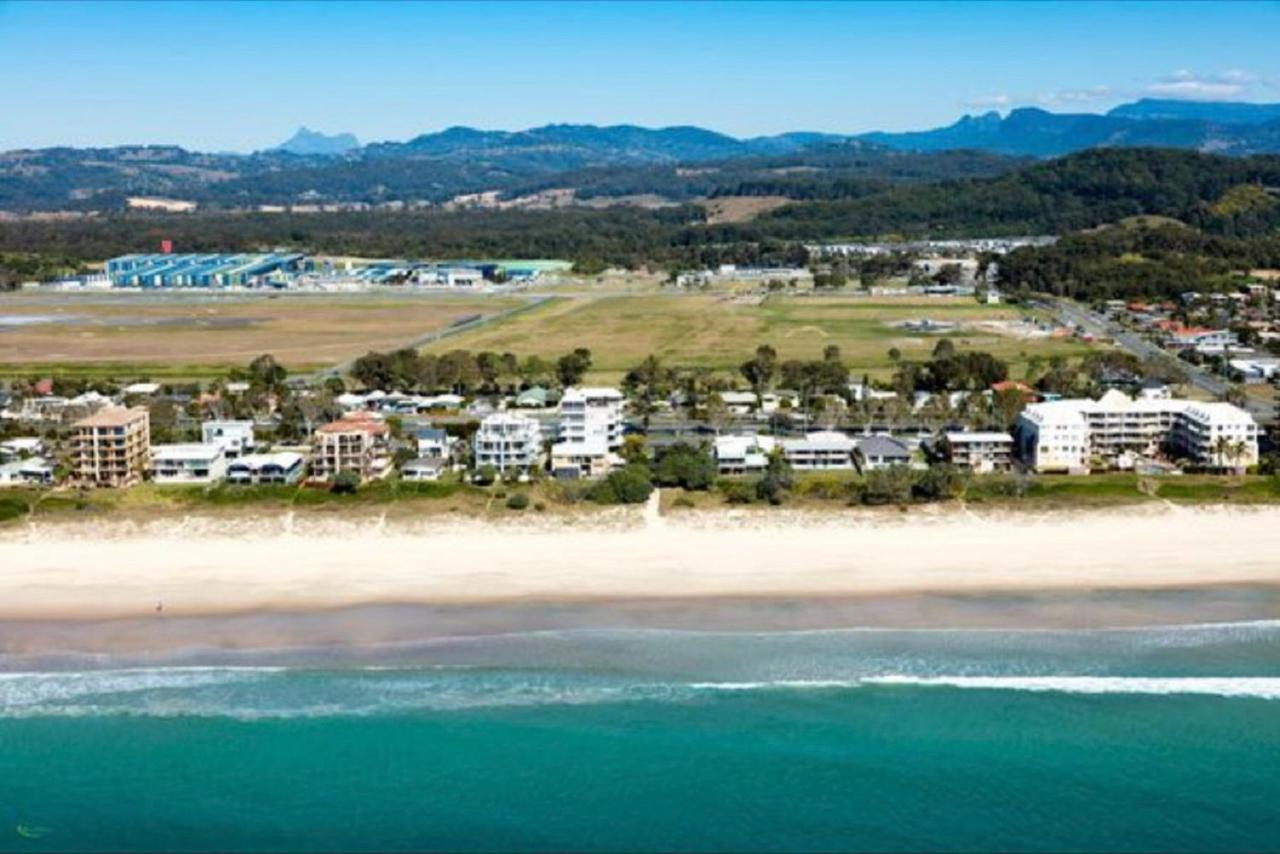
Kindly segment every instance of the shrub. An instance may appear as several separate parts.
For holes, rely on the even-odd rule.
[[[478,468],[474,473],[473,480],[477,485],[486,486],[493,484],[497,480],[498,472],[494,466],[486,464]]]
[[[708,450],[681,442],[673,445],[660,454],[653,468],[653,480],[661,486],[681,487],[687,490],[706,490],[713,484],[717,473],[717,466],[714,458]]]
[[[752,481],[725,478],[717,481],[716,488],[725,498],[726,502],[730,504],[749,504],[755,501],[757,496],[757,490],[756,483]]]
[[[940,465],[931,467],[919,475],[912,487],[912,496],[923,501],[946,501],[961,497],[965,491],[968,480],[966,473],[949,465]]]
[[[647,469],[641,466],[631,465],[613,471],[590,490],[589,496],[592,500],[602,504],[629,504],[642,503],[647,500],[653,488]]]
[[[530,502],[528,495],[522,492],[516,492],[507,497],[505,504],[507,508],[512,510],[523,511],[529,506]]]
[[[546,504],[540,501],[534,503],[534,510],[537,512],[545,512],[546,508]]]
[[[779,450],[775,449],[771,455],[764,474],[755,484],[756,497],[775,505],[780,504],[786,492],[791,489],[793,482],[792,471],[790,465],[786,461]]]
[[[912,470],[899,466],[895,466],[888,468],[869,471],[863,484],[861,498],[863,503],[874,506],[898,503],[905,503],[910,500],[915,479]]]
[[[687,508],[691,508],[695,507],[695,503],[688,496],[680,495],[675,498],[672,503],[672,507]]]
[[[2,497],[0,500],[0,522],[8,521],[19,518],[27,514],[30,510],[30,506],[27,501],[16,497]]]
[[[850,477],[846,475],[819,474],[805,477],[797,480],[793,486],[793,492],[800,496],[810,497],[827,500],[846,499],[855,491],[856,482]]]
[[[333,480],[330,490],[333,494],[349,495],[357,492],[361,483],[361,479],[358,473],[348,470],[344,470],[337,473]]]

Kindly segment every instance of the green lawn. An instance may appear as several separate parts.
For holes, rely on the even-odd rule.
[[[1023,313],[1015,307],[980,305],[970,299],[831,297],[771,297],[759,305],[731,301],[719,295],[654,295],[556,299],[536,309],[476,331],[452,337],[428,348],[435,353],[453,349],[508,351],[521,355],[554,357],[580,346],[593,351],[593,380],[612,382],[651,353],[673,365],[733,371],[761,344],[771,344],[783,359],[818,359],[827,345],[838,345],[852,372],[885,376],[893,369],[887,351],[896,347],[906,359],[926,358],[940,337],[950,337],[961,349],[986,350],[1010,363],[1015,375],[1020,375],[1030,357],[1079,356],[1087,351],[1087,345],[1071,340],[1018,338],[985,329],[962,328],[944,335],[913,333],[891,325],[908,320],[929,319],[962,323],[1017,320]]]

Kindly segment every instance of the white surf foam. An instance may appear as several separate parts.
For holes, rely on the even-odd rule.
[[[861,679],[864,684],[887,685],[934,686],[968,689],[1074,693],[1079,694],[1133,694],[1166,695],[1186,694],[1271,699],[1280,699],[1280,677],[1145,677],[1123,676],[932,676],[886,675]]]

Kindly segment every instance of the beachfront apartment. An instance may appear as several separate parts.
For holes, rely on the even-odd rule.
[[[618,389],[603,387],[570,387],[564,391],[559,403],[558,439],[563,442],[582,442],[591,437],[603,438],[609,450],[615,450],[623,444],[623,411],[625,398]]]
[[[295,484],[301,480],[305,472],[306,462],[304,455],[294,452],[278,451],[271,453],[257,453],[245,454],[228,463],[226,469],[226,478],[229,483],[241,485],[286,485]]]
[[[488,416],[483,419],[473,438],[473,463],[476,468],[491,466],[501,474],[512,472],[525,473],[542,465],[542,432],[538,421],[525,415],[505,412],[500,412]]]
[[[1088,424],[1075,401],[1055,401],[1048,403],[1028,405],[1020,415],[1016,429],[1015,451],[1018,457],[1028,468],[1041,473],[1055,472],[1079,474],[1088,472],[1090,448]]]
[[[777,446],[777,440],[768,436],[746,435],[748,436],[719,436],[714,439],[713,452],[719,474],[728,476],[752,474],[763,472],[768,464],[769,458]]]
[[[945,433],[951,465],[977,473],[988,473],[996,471],[1006,471],[1012,468],[1014,440],[1008,432],[988,431],[954,431]]]
[[[201,424],[202,442],[206,444],[217,444],[223,448],[226,459],[234,459],[251,452],[255,449],[254,425],[251,420],[209,420]]]
[[[220,444],[189,443],[157,445],[151,447],[150,476],[152,481],[160,485],[206,485],[222,481],[226,474],[227,461],[225,449]]]
[[[1168,453],[1205,467],[1246,467],[1257,463],[1259,427],[1249,413],[1231,404],[1201,402],[1169,398],[1131,398],[1114,388],[1098,399],[1068,399],[1027,405],[1015,427],[1017,454],[1026,466],[1040,472],[1081,472],[1096,468],[1130,469],[1140,460]]]
[[[557,477],[568,478],[580,477],[587,478],[604,476],[616,465],[621,464],[621,459],[614,453],[623,443],[624,422],[623,418],[624,398],[621,392],[613,388],[571,387],[566,389],[559,402],[558,440],[551,450],[551,468]]]
[[[126,487],[138,482],[148,467],[150,439],[150,417],[147,408],[108,407],[74,423],[71,443],[73,477],[79,484],[104,487]]]
[[[853,454],[856,448],[856,442],[845,434],[835,431],[816,431],[798,439],[784,439],[780,442],[784,458],[796,471],[854,469]]]
[[[311,478],[320,481],[330,481],[343,471],[355,472],[363,482],[384,478],[392,471],[393,463],[389,447],[390,430],[387,424],[368,412],[351,412],[336,421],[318,427],[314,435],[311,462]]]
[[[1258,442],[1260,431],[1259,425],[1247,411],[1226,402],[1188,402],[1175,419],[1169,438],[1169,448],[1174,455],[1192,460],[1198,464],[1214,468],[1242,470],[1257,464],[1259,459]]]

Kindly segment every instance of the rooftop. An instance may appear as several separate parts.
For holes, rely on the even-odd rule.
[[[150,417],[148,410],[142,407],[107,407],[77,421],[74,426],[78,428],[96,428],[119,427],[127,426]]]

